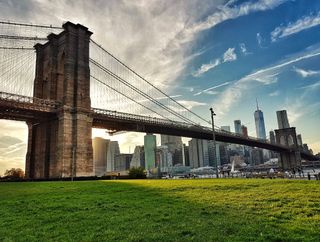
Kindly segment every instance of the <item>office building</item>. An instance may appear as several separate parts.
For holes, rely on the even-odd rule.
[[[93,150],[93,154],[94,172],[95,176],[102,176],[106,173],[107,167],[107,153],[110,140],[104,139],[100,137],[96,137],[92,140]]]
[[[130,169],[130,162],[132,158],[133,155],[131,154],[119,154],[115,156],[114,171],[126,171]]]
[[[251,153],[252,161],[251,165],[258,165],[263,163],[263,150],[259,148],[255,148],[253,149],[252,149]]]
[[[230,126],[221,126],[221,129],[222,131],[231,132]]]
[[[274,144],[276,143],[275,135],[274,131],[270,131],[269,134],[269,138],[271,143]]]
[[[184,160],[183,165],[186,166],[190,166],[190,160],[189,151],[189,147],[187,145],[183,144],[183,155],[184,153],[183,162]]]
[[[254,113],[255,124],[256,128],[256,134],[257,138],[261,139],[266,140],[266,136],[265,125],[264,121],[263,112],[259,109],[258,102],[257,103],[257,109]]]
[[[236,135],[237,134],[241,134],[241,120],[234,120],[234,126]]]
[[[130,163],[130,167],[137,167],[135,168],[141,167],[145,168],[145,164],[144,147],[142,146],[136,146]]]
[[[145,168],[148,170],[155,168],[156,162],[156,136],[152,134],[146,134],[144,137],[144,145],[145,163]]]
[[[245,125],[241,125],[241,132],[244,137],[248,138],[248,130],[246,126]]]
[[[208,141],[206,140],[194,139],[194,138],[189,141],[189,152],[190,164],[191,168],[196,168],[205,166],[209,166],[209,158]]]
[[[178,164],[182,164],[181,165],[185,162],[183,160],[184,156],[182,148],[183,150],[183,146],[182,139],[180,136],[162,135],[161,136],[161,146],[166,146],[168,147],[168,151],[171,152],[173,159],[173,163],[174,165]]]
[[[221,164],[220,147],[224,145],[224,143],[220,142],[216,142],[216,150],[214,153],[214,145],[212,140],[209,140],[208,143],[208,148],[209,162],[209,166],[215,167],[217,161],[217,165],[220,166]]]
[[[174,153],[174,151],[178,149],[181,150],[182,148],[182,138],[180,136],[162,135],[161,133],[161,146],[167,146],[169,151],[169,152]]]
[[[287,111],[285,110],[281,110],[276,112],[277,116],[278,126],[279,129],[291,128],[290,127],[287,115]]]
[[[113,172],[115,167],[115,156],[119,155],[120,153],[119,145],[118,141],[110,141],[108,146],[107,153],[107,172]]]
[[[159,146],[158,148],[157,146],[156,157],[156,167],[159,167],[162,173],[163,172],[168,172],[170,167],[174,166],[173,165],[172,157],[172,153],[170,151],[169,153],[169,148],[166,146]]]
[[[297,137],[297,144],[299,147],[303,147],[302,137],[301,134],[298,134]]]

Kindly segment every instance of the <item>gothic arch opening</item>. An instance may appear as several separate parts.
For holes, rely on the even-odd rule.
[[[285,145],[286,145],[286,141],[284,136],[280,136],[280,144]]]
[[[292,135],[289,135],[288,138],[288,145],[290,146],[294,146],[294,143]]]

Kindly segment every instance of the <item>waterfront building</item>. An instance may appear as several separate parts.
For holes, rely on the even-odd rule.
[[[110,141],[111,140],[104,139],[100,137],[96,137],[92,139],[93,151],[93,155],[94,171],[94,175],[97,176],[103,176],[105,173],[107,169],[107,152]]]
[[[149,133],[144,136],[144,145],[145,163],[145,168],[148,170],[155,168],[156,162],[156,136],[152,134]]]
[[[130,168],[134,167],[139,168],[137,167],[141,167],[145,168],[145,164],[144,147],[142,146],[136,146],[130,163]]]
[[[241,134],[242,133],[241,130],[241,120],[234,120],[234,126],[236,135],[237,134]]]

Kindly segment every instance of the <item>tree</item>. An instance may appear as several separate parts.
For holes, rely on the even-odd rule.
[[[144,168],[142,167],[133,167],[129,169],[129,178],[136,179],[141,179],[146,178],[146,174]]]
[[[4,176],[8,178],[12,178],[19,179],[24,178],[24,174],[25,175],[23,170],[20,168],[12,168],[8,170],[6,170],[6,171],[4,175]]]

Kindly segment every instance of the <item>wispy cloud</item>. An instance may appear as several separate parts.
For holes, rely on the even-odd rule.
[[[301,77],[306,78],[311,76],[318,75],[320,74],[320,71],[306,70],[294,67],[294,71],[300,75]]]
[[[271,41],[274,42],[281,38],[283,38],[297,33],[315,26],[320,25],[320,12],[317,13],[319,14],[313,15],[305,16],[297,20],[297,21],[293,23],[289,23],[288,25],[284,26],[280,26],[274,29],[271,33]]]
[[[252,53],[248,52],[247,48],[245,44],[246,43],[240,43],[239,45],[241,53],[244,55],[248,55]]]
[[[209,63],[205,64],[202,64],[201,67],[192,74],[194,77],[198,77],[212,69],[219,65],[223,63],[230,62],[237,60],[237,56],[235,52],[235,48],[228,48],[224,53],[222,57],[213,60]]]
[[[301,87],[301,89],[306,89],[310,91],[317,90],[315,89],[320,89],[320,81],[318,81],[312,84]]]
[[[217,107],[218,118],[222,118],[226,113],[228,113],[231,108],[235,103],[239,103],[239,101],[242,97],[244,95],[251,89],[251,82],[259,82],[264,85],[269,85],[277,81],[277,76],[281,69],[290,66],[290,65],[309,58],[320,56],[320,52],[318,48],[314,52],[284,60],[282,63],[258,70],[234,82],[235,83],[220,94],[217,102],[213,105]]]
[[[224,83],[211,87],[201,91],[194,94],[194,96],[197,96],[203,93],[210,94],[216,94],[219,92],[213,92],[213,90],[219,88],[230,84],[230,82],[224,82]]]
[[[230,48],[224,53],[223,58],[223,62],[229,62],[237,60],[237,56],[235,52],[235,48]]]
[[[265,48],[265,46],[263,44],[264,40],[260,33],[257,33],[256,36],[257,41],[260,48]]]
[[[203,106],[207,105],[207,103],[205,103],[189,100],[179,100],[177,101],[186,107],[186,108],[191,109],[196,107]]]
[[[274,97],[275,96],[279,96],[280,92],[281,91],[277,90],[268,94],[270,95],[268,96]]]
[[[298,121],[301,118],[306,117],[306,115],[311,116],[309,115],[316,113],[314,112],[319,112],[320,108],[320,102],[318,102],[306,105],[303,97],[300,97],[293,102],[291,101],[293,100],[287,100],[286,104],[280,108],[282,109],[286,109],[288,114],[288,117],[290,125],[294,125],[294,123]]]
[[[200,76],[211,69],[217,66],[221,63],[220,59],[216,59],[212,61],[211,62],[206,64],[202,64],[201,67],[192,74],[194,77],[198,77]]]

